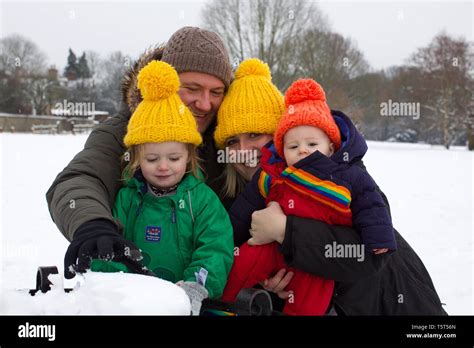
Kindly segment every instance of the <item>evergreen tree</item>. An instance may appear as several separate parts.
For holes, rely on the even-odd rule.
[[[91,76],[90,70],[87,62],[85,52],[83,52],[83,53],[79,60],[78,67],[77,65],[78,71],[78,77],[83,78],[90,78]]]
[[[79,71],[77,62],[77,58],[72,49],[69,49],[68,62],[68,63],[65,69],[64,76],[71,80],[74,80],[79,77]]]

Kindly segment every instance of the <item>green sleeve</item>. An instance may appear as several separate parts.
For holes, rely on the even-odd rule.
[[[107,261],[98,259],[95,259],[91,260],[91,265],[90,267],[91,271],[98,272],[110,273],[119,272],[129,273],[128,267],[121,263],[113,261]]]
[[[209,293],[209,298],[219,298],[222,294],[224,288],[233,262],[233,249],[234,247],[232,225],[225,209],[217,196],[208,186],[203,184],[198,186],[199,189],[195,189],[192,194],[192,206],[194,214],[194,229],[193,234],[195,249],[193,253],[191,262],[184,272],[184,279],[187,281],[196,281],[196,274],[207,271],[207,275],[205,286]],[[201,271],[202,267],[206,271]]]

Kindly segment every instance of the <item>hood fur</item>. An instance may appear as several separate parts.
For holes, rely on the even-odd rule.
[[[154,60],[161,60],[165,46],[165,44],[161,44],[148,49],[138,58],[134,64],[125,74],[122,80],[121,84],[121,88],[123,100],[128,106],[131,113],[133,113],[139,104],[142,100],[140,92],[137,86],[137,77],[140,70],[144,67],[150,62]]]

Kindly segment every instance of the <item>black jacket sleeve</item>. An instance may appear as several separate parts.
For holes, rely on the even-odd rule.
[[[331,279],[341,282],[350,282],[371,276],[383,268],[386,263],[391,256],[386,254],[375,255],[366,251],[362,261],[355,257],[327,257],[326,254],[327,247],[334,247],[334,245],[363,245],[359,234],[351,228],[342,226],[332,226],[320,221],[292,216],[288,216],[287,221],[284,240],[281,247],[282,252],[288,265],[295,268],[327,279]]]
[[[366,250],[363,261],[353,257],[337,257],[333,258],[325,256],[328,246],[332,247],[335,245],[362,245],[361,235],[352,228],[343,226],[329,225],[320,221],[292,216],[288,216],[285,232],[285,237],[281,246],[281,250],[288,265],[315,275],[341,282],[351,282],[372,276],[386,265],[392,254],[383,254],[375,255]],[[380,190],[377,185],[376,189],[382,196],[390,214],[389,205],[385,195]],[[362,161],[359,166],[365,170]]]
[[[253,211],[264,209],[265,207],[265,200],[261,195],[258,188],[258,180],[260,176],[261,170],[260,168],[253,177],[250,183],[246,185],[244,192],[240,194],[230,208],[229,215],[232,223],[234,234],[234,245],[239,246],[246,242],[250,237],[249,229],[251,225],[251,219]]]

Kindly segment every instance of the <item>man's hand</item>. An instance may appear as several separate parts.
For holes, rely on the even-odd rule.
[[[276,241],[281,244],[284,240],[286,224],[286,216],[277,202],[269,202],[267,208],[257,211],[252,214],[252,219],[250,233],[252,237],[248,241],[249,245],[261,245],[270,243]]]
[[[66,252],[64,262],[64,275],[66,279],[70,279],[74,277],[76,273],[84,273],[90,266],[92,259],[112,260],[116,259],[125,258],[129,259],[133,262],[138,262],[142,259],[142,255],[133,242],[125,239],[119,232],[116,225],[110,221],[105,219],[97,219],[85,223],[78,228],[74,235],[74,237]]]
[[[287,273],[286,269],[282,269],[277,272],[277,274],[271,278],[267,279],[260,283],[265,290],[270,291],[275,293],[282,299],[287,299],[292,291],[283,291],[292,279],[295,274],[291,271]]]

